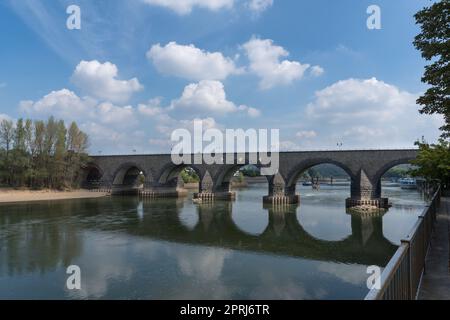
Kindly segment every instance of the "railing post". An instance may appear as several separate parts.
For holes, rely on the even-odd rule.
[[[425,261],[428,248],[428,237],[430,236],[428,230],[428,217],[430,216],[430,212],[428,210],[424,216],[418,218],[422,220],[422,242],[420,256],[420,262],[422,267],[423,265],[423,274],[425,274],[426,270],[426,265]]]
[[[411,273],[412,275],[411,268],[412,264],[411,263],[411,258],[410,241],[408,240],[403,240],[405,239],[401,240],[401,244],[406,244],[407,252],[407,256],[406,258],[408,263],[406,264],[408,265],[407,270],[407,281],[408,285],[407,290],[407,295],[410,300],[412,300],[412,284]]]

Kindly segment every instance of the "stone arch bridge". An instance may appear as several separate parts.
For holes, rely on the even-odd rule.
[[[91,156],[91,161],[84,169],[84,185],[88,187],[96,185],[100,188],[111,189],[113,194],[136,193],[136,178],[142,174],[145,178],[141,192],[154,197],[178,197],[178,178],[181,171],[188,167],[194,169],[200,178],[199,193],[195,196],[201,199],[212,199],[229,200],[234,198],[234,194],[230,189],[230,181],[236,171],[243,166],[250,164],[262,167],[260,163],[252,163],[251,159],[259,159],[252,154],[241,155],[235,154],[233,164],[189,164],[175,165],[172,161],[170,154],[142,155]],[[418,150],[354,150],[350,151],[319,151],[279,152],[279,170],[275,175],[267,176],[268,186],[268,195],[264,197],[264,203],[280,203],[291,204],[299,202],[299,197],[296,193],[296,185],[301,174],[311,167],[321,164],[333,164],[343,169],[348,175],[351,181],[351,197],[346,201],[347,207],[367,205],[383,208],[388,207],[388,199],[381,197],[381,177],[391,168],[400,164],[406,164],[417,157]],[[191,162],[195,163],[193,154]]]

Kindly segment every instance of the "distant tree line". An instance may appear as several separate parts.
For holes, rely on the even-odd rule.
[[[394,178],[394,179],[410,177],[412,174],[413,170],[417,168],[409,164],[405,164],[403,165],[399,165],[392,168],[386,172],[382,177],[390,179]]]
[[[46,188],[57,189],[65,189],[78,187],[80,178],[80,168],[86,164],[88,160],[87,150],[88,144],[88,136],[78,128],[77,124],[74,122],[67,128],[63,120],[56,120],[52,116],[46,121],[33,121],[29,119],[19,119],[15,122],[5,119],[0,122],[0,185],[17,188],[26,187],[36,189]]]
[[[348,174],[341,168],[333,164],[330,164],[327,163],[323,164],[317,165],[308,169],[302,173],[301,178],[301,179],[305,180],[309,180],[312,178],[317,178],[321,179],[333,177],[334,178],[348,178]]]

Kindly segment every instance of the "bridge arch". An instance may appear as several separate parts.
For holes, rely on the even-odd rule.
[[[380,168],[376,173],[373,180],[375,181],[373,182],[379,183],[380,182],[383,175],[391,169],[395,167],[396,166],[404,164],[411,164],[411,161],[415,159],[410,157],[408,158],[404,158],[395,160],[387,163]]]
[[[172,184],[176,185],[178,182],[178,178],[183,170],[188,168],[194,170],[197,175],[200,179],[199,184],[200,185],[203,176],[203,172],[197,166],[184,164],[178,165],[172,163],[168,163],[162,168],[157,175],[157,182],[162,185]]]
[[[82,183],[82,187],[89,188],[94,188],[99,186],[102,178],[103,178],[104,174],[103,170],[98,166],[94,163],[88,163],[84,169],[83,170]]]
[[[341,162],[330,159],[324,158],[320,158],[314,159],[304,161],[299,163],[292,168],[287,175],[286,180],[285,179],[287,188],[296,190],[295,189],[296,184],[301,175],[307,170],[313,167],[323,164],[331,164],[336,166],[340,168],[345,171],[352,181],[354,180],[355,176],[351,169],[347,166]]]
[[[227,165],[222,168],[215,176],[213,179],[214,181],[216,191],[222,191],[226,192],[230,191],[231,187],[231,181],[235,173],[239,171],[240,169],[249,165],[251,165],[257,168],[257,169],[261,169],[261,167],[258,163],[257,165],[245,163],[243,164]],[[270,178],[270,177],[266,176],[265,177],[268,183]]]
[[[411,164],[411,161],[415,158],[401,158],[403,159],[399,159],[392,161],[391,161],[382,166],[376,173],[373,179],[373,182],[376,189],[376,195],[381,197],[382,193],[382,186],[381,182],[383,175],[384,175],[391,169],[399,165],[406,164]]]
[[[151,179],[151,173],[149,177],[144,168],[138,164],[134,162],[128,162],[119,166],[114,172],[112,176],[113,186],[122,185],[126,186],[130,186],[136,183],[136,179],[142,174],[146,180]]]

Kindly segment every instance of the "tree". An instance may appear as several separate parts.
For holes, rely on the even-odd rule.
[[[30,160],[26,144],[26,130],[23,119],[19,119],[16,124],[14,135],[14,146],[12,150],[12,159],[14,159],[10,164],[10,173],[11,177],[10,180],[12,185],[17,186],[22,186],[27,178]]]
[[[315,168],[311,168],[307,170],[307,172],[310,178],[321,178],[321,175],[319,171]]]
[[[424,107],[419,112],[427,114],[439,114],[443,115],[445,122],[444,126],[440,128],[442,132],[442,138],[450,138],[450,63],[450,0],[442,0],[420,11],[415,15],[416,23],[420,25],[421,29],[421,33],[415,37],[414,46],[422,52],[422,57],[429,61],[433,61],[431,64],[425,67],[425,72],[422,81],[432,86],[416,102]]]
[[[412,175],[423,177],[429,182],[441,184],[445,188],[450,187],[450,142],[443,139],[440,139],[438,144],[429,144],[424,141],[415,143],[419,146],[419,153],[417,159],[411,162],[412,164],[418,167],[412,170]]]
[[[244,176],[251,177],[255,177],[260,176],[260,169],[255,166],[251,165],[248,165],[241,168],[241,172],[242,172]]]
[[[46,124],[42,121],[34,121],[34,136],[32,144],[32,157],[33,161],[32,166],[32,171],[31,182],[33,187],[38,188],[44,185],[45,181],[47,180],[48,174],[47,167],[46,169],[45,165],[44,144],[46,132]]]
[[[9,120],[3,119],[1,123],[0,124],[0,143],[5,150],[6,152],[6,156],[8,156],[8,154],[11,149],[12,143],[13,145],[14,135],[14,127],[13,122]]]
[[[77,184],[79,168],[85,166],[88,161],[88,157],[86,153],[88,146],[88,138],[86,134],[80,131],[76,123],[72,122],[69,128],[67,138],[67,149],[68,153],[67,158],[67,163],[66,176],[73,184]]]
[[[14,148],[18,150],[25,151],[26,151],[25,136],[26,136],[24,124],[23,119],[19,119],[17,122],[15,131],[14,140]]]
[[[47,178],[45,183],[48,187],[52,185],[52,180],[51,182],[52,177],[50,173],[54,171],[54,164],[52,160],[52,155],[54,151],[55,144],[57,132],[57,125],[55,119],[52,117],[50,117],[47,122],[45,127],[44,148],[44,153],[43,157],[44,161],[44,167],[47,172]]]
[[[44,154],[44,150],[45,130],[45,123],[42,121],[35,121],[34,124],[34,136],[32,150],[34,150],[35,154],[35,156],[41,156]]]
[[[193,169],[189,168],[186,168],[181,171],[181,177],[184,183],[196,183],[200,181],[200,179],[197,174]]]
[[[44,187],[62,189],[68,187],[78,187],[77,182],[80,170],[88,162],[88,156],[86,152],[88,145],[87,135],[78,129],[76,123],[72,123],[68,131],[63,120],[57,121],[52,117],[45,122],[19,119],[15,124],[11,121],[5,120],[0,123],[0,182],[9,186],[20,187],[40,188]]]
[[[33,147],[33,124],[32,120],[28,119],[25,122],[24,131],[25,149],[30,151],[32,155],[34,153],[32,149]]]
[[[56,135],[54,151],[53,160],[52,183],[52,187],[59,189],[64,188],[66,185],[65,177],[66,171],[66,157],[67,153],[66,144],[66,138],[67,130],[65,126],[64,121],[60,120],[56,126]]]
[[[0,144],[3,150],[2,155],[0,163],[0,175],[3,180],[6,180],[6,183],[9,184],[11,183],[11,159],[10,154],[12,147],[14,139],[14,127],[13,122],[9,120],[3,119],[0,125]]]

